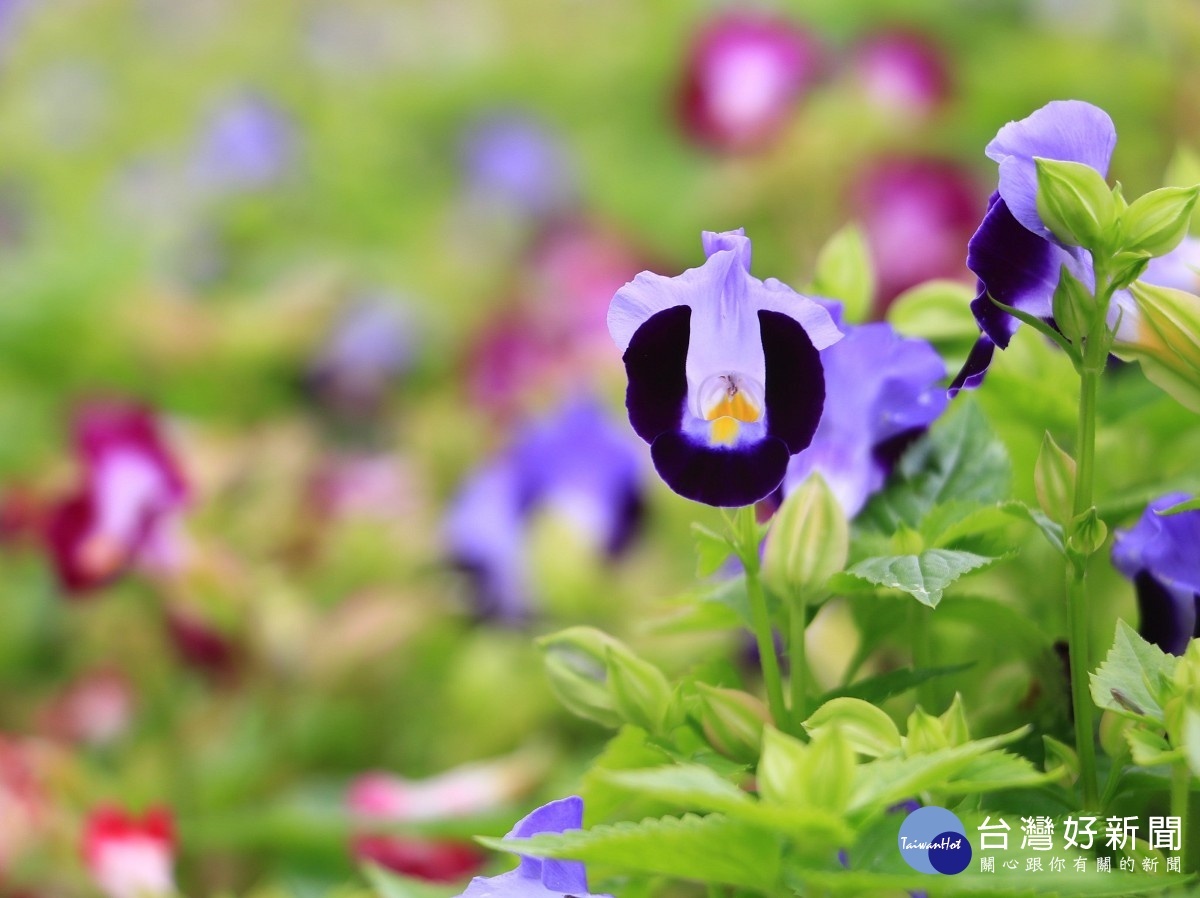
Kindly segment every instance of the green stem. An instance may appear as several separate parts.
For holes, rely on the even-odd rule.
[[[802,725],[807,716],[807,697],[806,693],[807,659],[806,633],[807,619],[806,607],[802,601],[794,601],[790,612],[789,656],[790,670],[789,674],[790,684],[793,733],[799,734],[803,729]]]
[[[909,612],[909,635],[912,648],[912,666],[914,670],[932,667],[932,653],[929,623],[929,608],[913,600]],[[936,700],[932,683],[927,681],[917,685],[917,702],[928,711],[933,712]]]
[[[773,721],[780,727],[785,727],[788,719],[782,684],[782,678],[775,647],[770,617],[758,569],[757,553],[752,564],[746,563],[746,583],[754,632],[760,656],[762,671],[767,693],[769,707]]]
[[[1182,853],[1181,868],[1184,873],[1191,871],[1192,866],[1189,848],[1189,822],[1191,771],[1186,761],[1177,761],[1173,766],[1171,782],[1170,799],[1171,815],[1179,817],[1181,822],[1180,843]]]

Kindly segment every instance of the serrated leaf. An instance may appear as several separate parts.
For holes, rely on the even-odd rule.
[[[1141,726],[1131,725],[1125,729],[1124,734],[1133,761],[1140,766],[1148,767],[1163,764],[1172,764],[1184,757],[1183,751],[1172,749],[1164,737]]]
[[[725,537],[699,523],[692,522],[691,531],[697,556],[697,576],[703,578],[716,573],[728,560],[733,555],[734,547]]]
[[[650,818],[637,823],[625,822],[556,834],[542,834],[529,839],[480,838],[480,842],[490,848],[537,857],[559,858],[613,866],[622,870],[769,891],[776,887],[780,870],[782,837],[768,830],[718,814]]]
[[[1143,717],[1163,723],[1163,696],[1178,660],[1147,641],[1122,620],[1118,620],[1114,642],[1104,662],[1091,676],[1091,695],[1099,707],[1129,716]]]
[[[975,795],[980,793],[1019,788],[1028,788],[1059,780],[1065,774],[1061,768],[1047,772],[1039,770],[1027,758],[1004,751],[994,751],[973,761],[961,770],[938,791],[947,795]]]
[[[994,563],[997,559],[957,550],[931,549],[916,555],[883,556],[865,559],[852,566],[846,573],[883,587],[902,590],[930,607],[937,607],[947,587],[966,574]]]

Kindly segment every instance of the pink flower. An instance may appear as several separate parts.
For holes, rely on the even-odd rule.
[[[798,101],[816,79],[822,66],[822,51],[815,38],[792,21],[760,13],[730,12],[710,21],[698,34],[685,65],[681,102],[682,123],[689,136],[701,144],[722,151],[756,150],[779,134]]]
[[[107,585],[133,565],[159,569],[179,563],[178,517],[188,493],[181,472],[161,439],[154,418],[142,407],[118,403],[98,403],[85,407],[74,420],[75,445],[85,470],[84,482],[79,491],[51,510],[45,534],[61,583],[69,592],[78,593]]]
[[[0,735],[0,887],[7,885],[5,878],[7,872],[16,861],[36,844],[47,823],[47,801],[35,759],[25,743],[17,742]]]
[[[947,100],[951,91],[951,76],[943,51],[923,34],[901,30],[893,30],[870,35],[862,40],[854,50],[852,61],[854,75],[862,91],[871,105],[893,117],[911,120],[926,118]]]
[[[473,876],[481,870],[486,860],[486,853],[469,843],[456,841],[395,836],[368,835],[356,837],[352,844],[352,852],[357,860],[375,864],[393,872],[436,883],[452,883],[461,881]]]
[[[134,698],[132,689],[126,677],[116,670],[101,670],[86,674],[66,688],[45,711],[44,726],[52,734],[66,740],[91,745],[103,745],[115,741],[127,730],[133,714]]]
[[[118,808],[106,807],[94,811],[87,820],[83,844],[84,859],[97,888],[109,898],[148,898],[171,895],[176,891],[173,874],[175,843],[173,821],[168,810],[161,808],[150,809],[140,820]]]
[[[965,258],[965,246],[978,223],[981,208],[985,208],[985,196],[967,170],[949,161],[926,158],[891,158],[875,162],[859,177],[852,201],[856,215],[862,222],[875,267],[878,284],[878,298],[882,309],[901,292],[927,280],[936,278],[969,279]]]
[[[361,776],[352,783],[347,796],[347,804],[354,814],[368,819],[411,822],[474,816],[502,807],[520,794],[529,784],[527,766],[517,758],[463,765],[426,779],[412,780],[386,773],[376,772]]]

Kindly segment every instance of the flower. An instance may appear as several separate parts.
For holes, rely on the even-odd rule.
[[[525,554],[525,535],[534,515],[547,511],[555,513],[601,553],[614,558],[628,545],[642,517],[640,459],[635,446],[596,403],[589,399],[576,399],[553,414],[528,425],[509,449],[472,475],[461,488],[448,513],[444,530],[449,552],[459,565],[476,575],[481,614],[517,621],[528,613],[530,592]]]
[[[536,217],[543,217],[564,212],[574,204],[577,194],[576,176],[569,155],[556,134],[535,118],[525,113],[495,112],[478,119],[465,131],[460,148],[461,162],[468,192],[483,200]]]
[[[295,135],[292,123],[273,102],[262,96],[246,93],[225,100],[216,108],[206,124],[191,161],[193,177],[198,185],[210,191],[234,193],[265,188],[278,181],[290,163],[295,151]]]
[[[179,517],[186,500],[187,489],[180,470],[161,439],[152,415],[142,407],[120,403],[96,403],[83,408],[74,421],[75,443],[85,468],[84,484],[76,494],[51,509],[45,535],[62,586],[73,594],[105,586],[134,563],[151,568],[169,568],[177,564],[180,550]]]
[[[486,854],[471,843],[452,840],[378,835],[355,836],[351,846],[352,854],[361,862],[371,863],[396,873],[435,883],[455,883],[475,874],[482,868],[486,860]]]
[[[1106,176],[1117,137],[1112,120],[1102,109],[1082,101],[1052,101],[1023,120],[1007,123],[987,146],[986,154],[999,165],[999,187],[990,199],[986,215],[968,244],[967,266],[979,277],[979,291],[971,306],[982,334],[950,388],[951,395],[963,388],[976,388],[982,381],[996,347],[1006,348],[1019,321],[995,305],[989,297],[1048,322],[1052,320],[1052,300],[1063,265],[1090,290],[1094,283],[1090,253],[1082,248],[1063,245],[1042,222],[1037,210],[1037,158],[1081,163]],[[1111,327],[1120,321],[1119,340],[1136,331],[1137,310],[1127,291],[1116,291],[1107,317]],[[1143,274],[1143,281],[1155,284],[1157,278],[1173,279],[1178,273],[1178,263],[1190,250],[1186,243]]]
[[[84,859],[96,886],[109,898],[151,898],[176,894],[173,874],[175,844],[174,827],[170,812],[162,808],[151,809],[140,819],[112,806],[93,811],[86,823],[83,846]]]
[[[887,158],[870,165],[856,182],[852,202],[857,218],[862,222],[876,272],[878,284],[878,300],[882,308],[903,291],[936,278],[961,279],[970,275],[962,259],[962,248],[976,227],[981,193],[969,172],[951,161],[928,158]]]
[[[510,757],[462,765],[423,780],[412,780],[382,772],[369,773],[354,780],[347,794],[347,805],[353,814],[367,819],[398,822],[413,822],[475,816],[495,810],[514,800],[531,786],[532,768],[526,757],[514,755]]]
[[[751,245],[741,229],[722,233],[703,232],[702,241],[707,258],[703,265],[671,278],[644,271],[615,294],[608,315],[609,332],[622,352],[628,378],[626,402],[633,430],[650,445],[654,465],[668,486],[684,497],[715,506],[747,506],[772,493],[783,479],[790,457],[809,445],[822,414],[826,385],[819,353],[842,336],[825,308],[772,278],[764,282],[750,275]]]
[[[867,100],[880,111],[900,119],[921,119],[927,117],[947,100],[950,92],[950,73],[942,50],[922,33],[899,30],[890,30],[869,35],[858,43],[852,54],[853,74]]]
[[[681,120],[687,135],[702,145],[722,151],[741,151],[759,148],[776,136],[788,119],[796,102],[815,81],[822,66],[822,50],[813,36],[793,22],[778,17],[741,11],[726,13],[708,22],[697,35],[686,62],[681,95]]]
[[[97,670],[84,675],[71,684],[47,707],[43,719],[45,730],[66,740],[94,746],[107,745],[119,739],[128,729],[134,713],[135,700],[132,685],[123,674],[115,670]]]
[[[348,308],[337,320],[310,365],[305,380],[306,387],[319,400],[332,408],[350,413],[369,414],[377,410],[384,400],[388,387],[411,368],[414,354],[412,326],[400,308],[386,297],[367,297]]]
[[[586,869],[582,862],[541,859],[522,855],[517,869],[492,877],[475,877],[458,898],[560,898],[598,898],[588,892]],[[548,803],[535,810],[518,822],[505,839],[526,839],[542,833],[560,833],[582,827],[583,803],[581,798],[573,796]]]
[[[886,322],[849,326],[841,322],[841,304],[829,301],[826,306],[845,333],[844,338],[821,352],[826,384],[826,408],[810,445],[790,459],[783,487],[785,494],[803,482],[814,470],[823,476],[849,518],[855,516],[871,495],[880,490],[902,450],[943,412],[949,400],[937,385],[945,375],[945,366],[936,350],[923,340],[901,337]]]
[[[1193,637],[1199,634],[1197,604],[1200,600],[1200,562],[1195,551],[1200,544],[1200,511],[1195,510],[1164,516],[1156,513],[1188,499],[1183,493],[1172,493],[1150,502],[1133,529],[1117,531],[1112,551],[1113,565],[1134,583],[1140,612],[1140,632],[1148,640],[1171,654],[1182,655]]]
[[[1141,278],[1145,282],[1194,294],[1200,294],[1200,238],[1186,236],[1176,249],[1165,255],[1151,259]]]

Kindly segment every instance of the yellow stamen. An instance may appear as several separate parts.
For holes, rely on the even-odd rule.
[[[748,423],[757,421],[760,416],[760,412],[748,398],[745,392],[732,387],[720,401],[707,411],[706,419],[712,421],[722,417],[728,417],[735,420]]]
[[[730,445],[736,440],[740,427],[740,422],[736,418],[726,415],[712,419],[710,440],[713,444]]]

